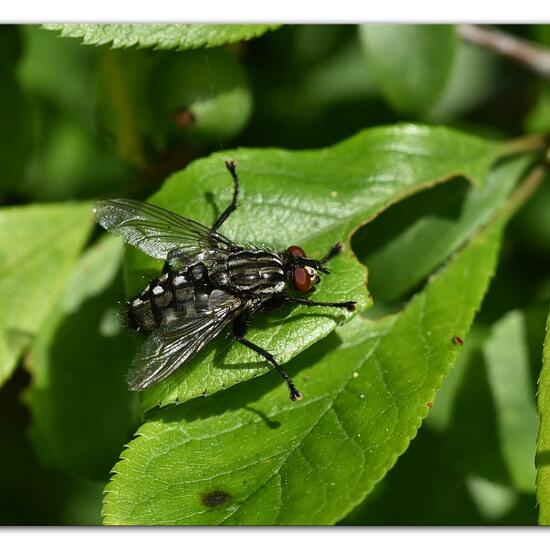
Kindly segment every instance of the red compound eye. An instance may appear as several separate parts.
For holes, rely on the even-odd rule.
[[[311,277],[304,267],[295,267],[293,274],[293,282],[295,287],[299,292],[304,293],[308,292],[311,288],[313,282]]]
[[[306,254],[304,250],[298,246],[294,245],[290,246],[287,250],[287,252],[295,256],[306,258]]]

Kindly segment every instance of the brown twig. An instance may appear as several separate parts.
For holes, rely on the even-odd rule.
[[[461,38],[468,42],[487,49],[517,62],[546,79],[550,79],[550,48],[545,47],[498,30],[470,24],[462,24],[458,26],[458,33]]]
[[[502,156],[514,155],[531,152],[539,151],[543,149],[547,149],[550,145],[550,136],[545,134],[528,134],[530,135],[523,136],[509,140],[503,144],[502,151]]]
[[[507,217],[512,217],[532,196],[540,187],[548,174],[550,167],[548,163],[544,161],[533,166],[521,183],[516,189],[510,200],[508,201],[501,214]],[[547,158],[550,154],[550,148],[546,153]]]

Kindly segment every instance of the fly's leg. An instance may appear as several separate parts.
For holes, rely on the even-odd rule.
[[[232,212],[237,208],[237,204],[239,193],[240,185],[236,169],[236,161],[232,160],[226,161],[226,166],[232,177],[234,186],[233,198],[231,203],[218,218],[212,227],[212,231],[217,232],[220,227],[227,219]]]
[[[321,272],[327,274],[331,272],[324,266],[329,262],[336,256],[340,254],[343,250],[344,246],[342,242],[338,242],[333,246],[331,248],[328,252],[322,259],[317,262],[315,267]]]
[[[222,213],[215,222],[211,230],[216,233],[218,230],[227,219],[232,212],[237,208],[240,186],[238,175],[236,169],[237,163],[233,160],[228,160],[225,164],[233,179],[234,188],[232,200],[230,204]],[[169,252],[166,260],[163,266],[162,273],[165,273],[176,268],[174,263],[182,253],[176,249]]]
[[[331,260],[342,252],[343,248],[343,243],[339,242],[333,246],[320,262],[322,264],[328,263]]]
[[[282,366],[278,364],[278,363],[270,353],[241,336],[235,336],[238,341],[256,352],[272,363],[286,383],[290,392],[290,399],[293,401],[301,400],[303,396],[301,392],[296,388],[291,378]]]
[[[290,399],[293,401],[302,400],[302,394],[295,386],[292,380],[286,371],[275,359],[272,354],[243,337],[248,329],[250,317],[245,314],[235,319],[233,326],[234,336],[237,341],[251,349],[262,356],[274,366],[288,386],[290,393]]]
[[[350,311],[354,311],[356,308],[356,302],[351,301],[345,302],[318,302],[310,300],[304,298],[292,297],[286,297],[287,302],[300,304],[308,306],[321,306],[339,308],[344,308]]]

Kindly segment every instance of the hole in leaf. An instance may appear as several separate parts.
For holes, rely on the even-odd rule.
[[[464,203],[472,187],[464,178],[457,178],[451,181],[420,192],[392,206],[378,217],[359,230],[352,238],[352,247],[361,262],[369,267],[369,289],[376,304],[386,310],[391,309],[409,299],[411,295],[423,287],[428,277],[441,266],[448,256],[456,249],[455,242],[460,235],[454,236],[457,226],[462,220]]]

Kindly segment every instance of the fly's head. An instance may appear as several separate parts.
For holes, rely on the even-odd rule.
[[[307,258],[305,251],[301,247],[294,245],[289,247],[283,254],[285,258],[285,269],[287,277],[287,285],[301,293],[306,293],[313,289],[316,284],[320,282],[320,273],[328,274],[329,270],[325,266],[331,259],[342,251],[343,247],[343,243],[336,243],[330,250],[321,260]]]

